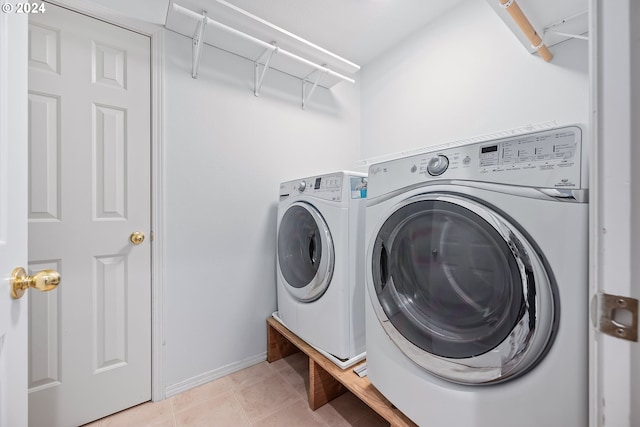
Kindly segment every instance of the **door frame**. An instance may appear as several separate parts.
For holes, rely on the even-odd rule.
[[[603,0],[589,0],[590,21],[589,25],[590,51],[590,132],[591,144],[590,179],[590,299],[602,293],[640,299],[640,285],[637,279],[639,269],[636,261],[639,249],[637,242],[640,232],[633,215],[638,212],[639,200],[636,194],[640,185],[640,175],[633,166],[640,158],[640,152],[636,147],[640,132],[640,125],[637,119],[639,110],[640,80],[636,77],[640,64],[640,59],[637,24],[640,19],[640,9],[634,0],[611,2]],[[640,413],[634,400],[638,392],[637,384],[640,371],[636,370],[640,343],[609,337],[590,325],[590,403],[589,414],[591,427],[610,425],[625,427],[636,426]],[[593,304],[592,316],[598,316],[597,305]]]
[[[163,62],[164,36],[163,27],[117,14],[112,10],[97,4],[83,0],[45,0],[50,3],[149,37],[151,50],[150,64],[151,78],[151,103],[150,107],[151,129],[151,227],[150,236],[151,258],[151,398],[154,402],[166,399],[164,382],[163,309],[163,252],[163,212],[162,208],[163,180],[162,168],[163,128],[162,124],[163,86]]]

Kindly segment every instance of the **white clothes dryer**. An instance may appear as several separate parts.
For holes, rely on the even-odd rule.
[[[363,358],[365,353],[364,306],[364,273],[361,267],[364,262],[364,205],[367,189],[366,174],[343,171],[281,183],[277,217],[277,287],[278,319],[293,332],[313,346],[331,356],[332,360],[343,367]]]
[[[580,126],[567,127],[460,146],[449,145],[441,150],[370,165],[366,217],[367,252],[365,264],[367,299],[366,310],[367,366],[371,383],[406,415],[420,425],[434,427],[532,427],[547,426],[582,427],[588,424],[588,232],[587,173]]]

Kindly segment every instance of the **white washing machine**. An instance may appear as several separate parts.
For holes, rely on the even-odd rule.
[[[433,427],[541,427],[585,427],[588,423],[588,227],[587,176],[582,130],[576,125],[497,140],[447,148],[433,152],[371,165],[366,213],[366,325],[368,377],[376,388],[418,425]]]
[[[346,367],[365,357],[364,301],[364,274],[361,267],[364,261],[364,213],[367,187],[366,174],[343,171],[281,183],[277,217],[277,285],[278,319],[293,332],[313,346],[330,356],[336,364]]]

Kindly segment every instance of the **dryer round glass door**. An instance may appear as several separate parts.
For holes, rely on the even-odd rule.
[[[278,268],[284,280],[287,291],[296,299],[303,302],[311,302],[321,297],[330,284],[334,269],[334,262],[335,258],[333,242],[329,228],[320,214],[312,205],[301,202],[296,202],[287,209],[282,217],[279,227],[277,248]]]
[[[369,250],[372,283],[368,283],[374,309],[388,335],[407,356],[435,375],[454,382],[468,384],[484,384],[504,381],[528,371],[542,358],[551,343],[558,318],[557,294],[553,280],[533,244],[511,223],[497,211],[463,196],[432,193],[411,198],[394,207],[378,231]]]

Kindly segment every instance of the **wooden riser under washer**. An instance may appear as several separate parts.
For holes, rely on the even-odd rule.
[[[364,364],[366,360],[348,369],[342,370],[327,358],[271,316],[267,320],[267,361],[271,363],[300,351],[304,352],[309,357],[309,392],[308,397],[310,409],[315,410],[344,393],[348,390],[382,417],[390,423],[391,427],[416,427],[416,425],[394,406],[372,385],[367,377],[359,377],[353,370]]]

